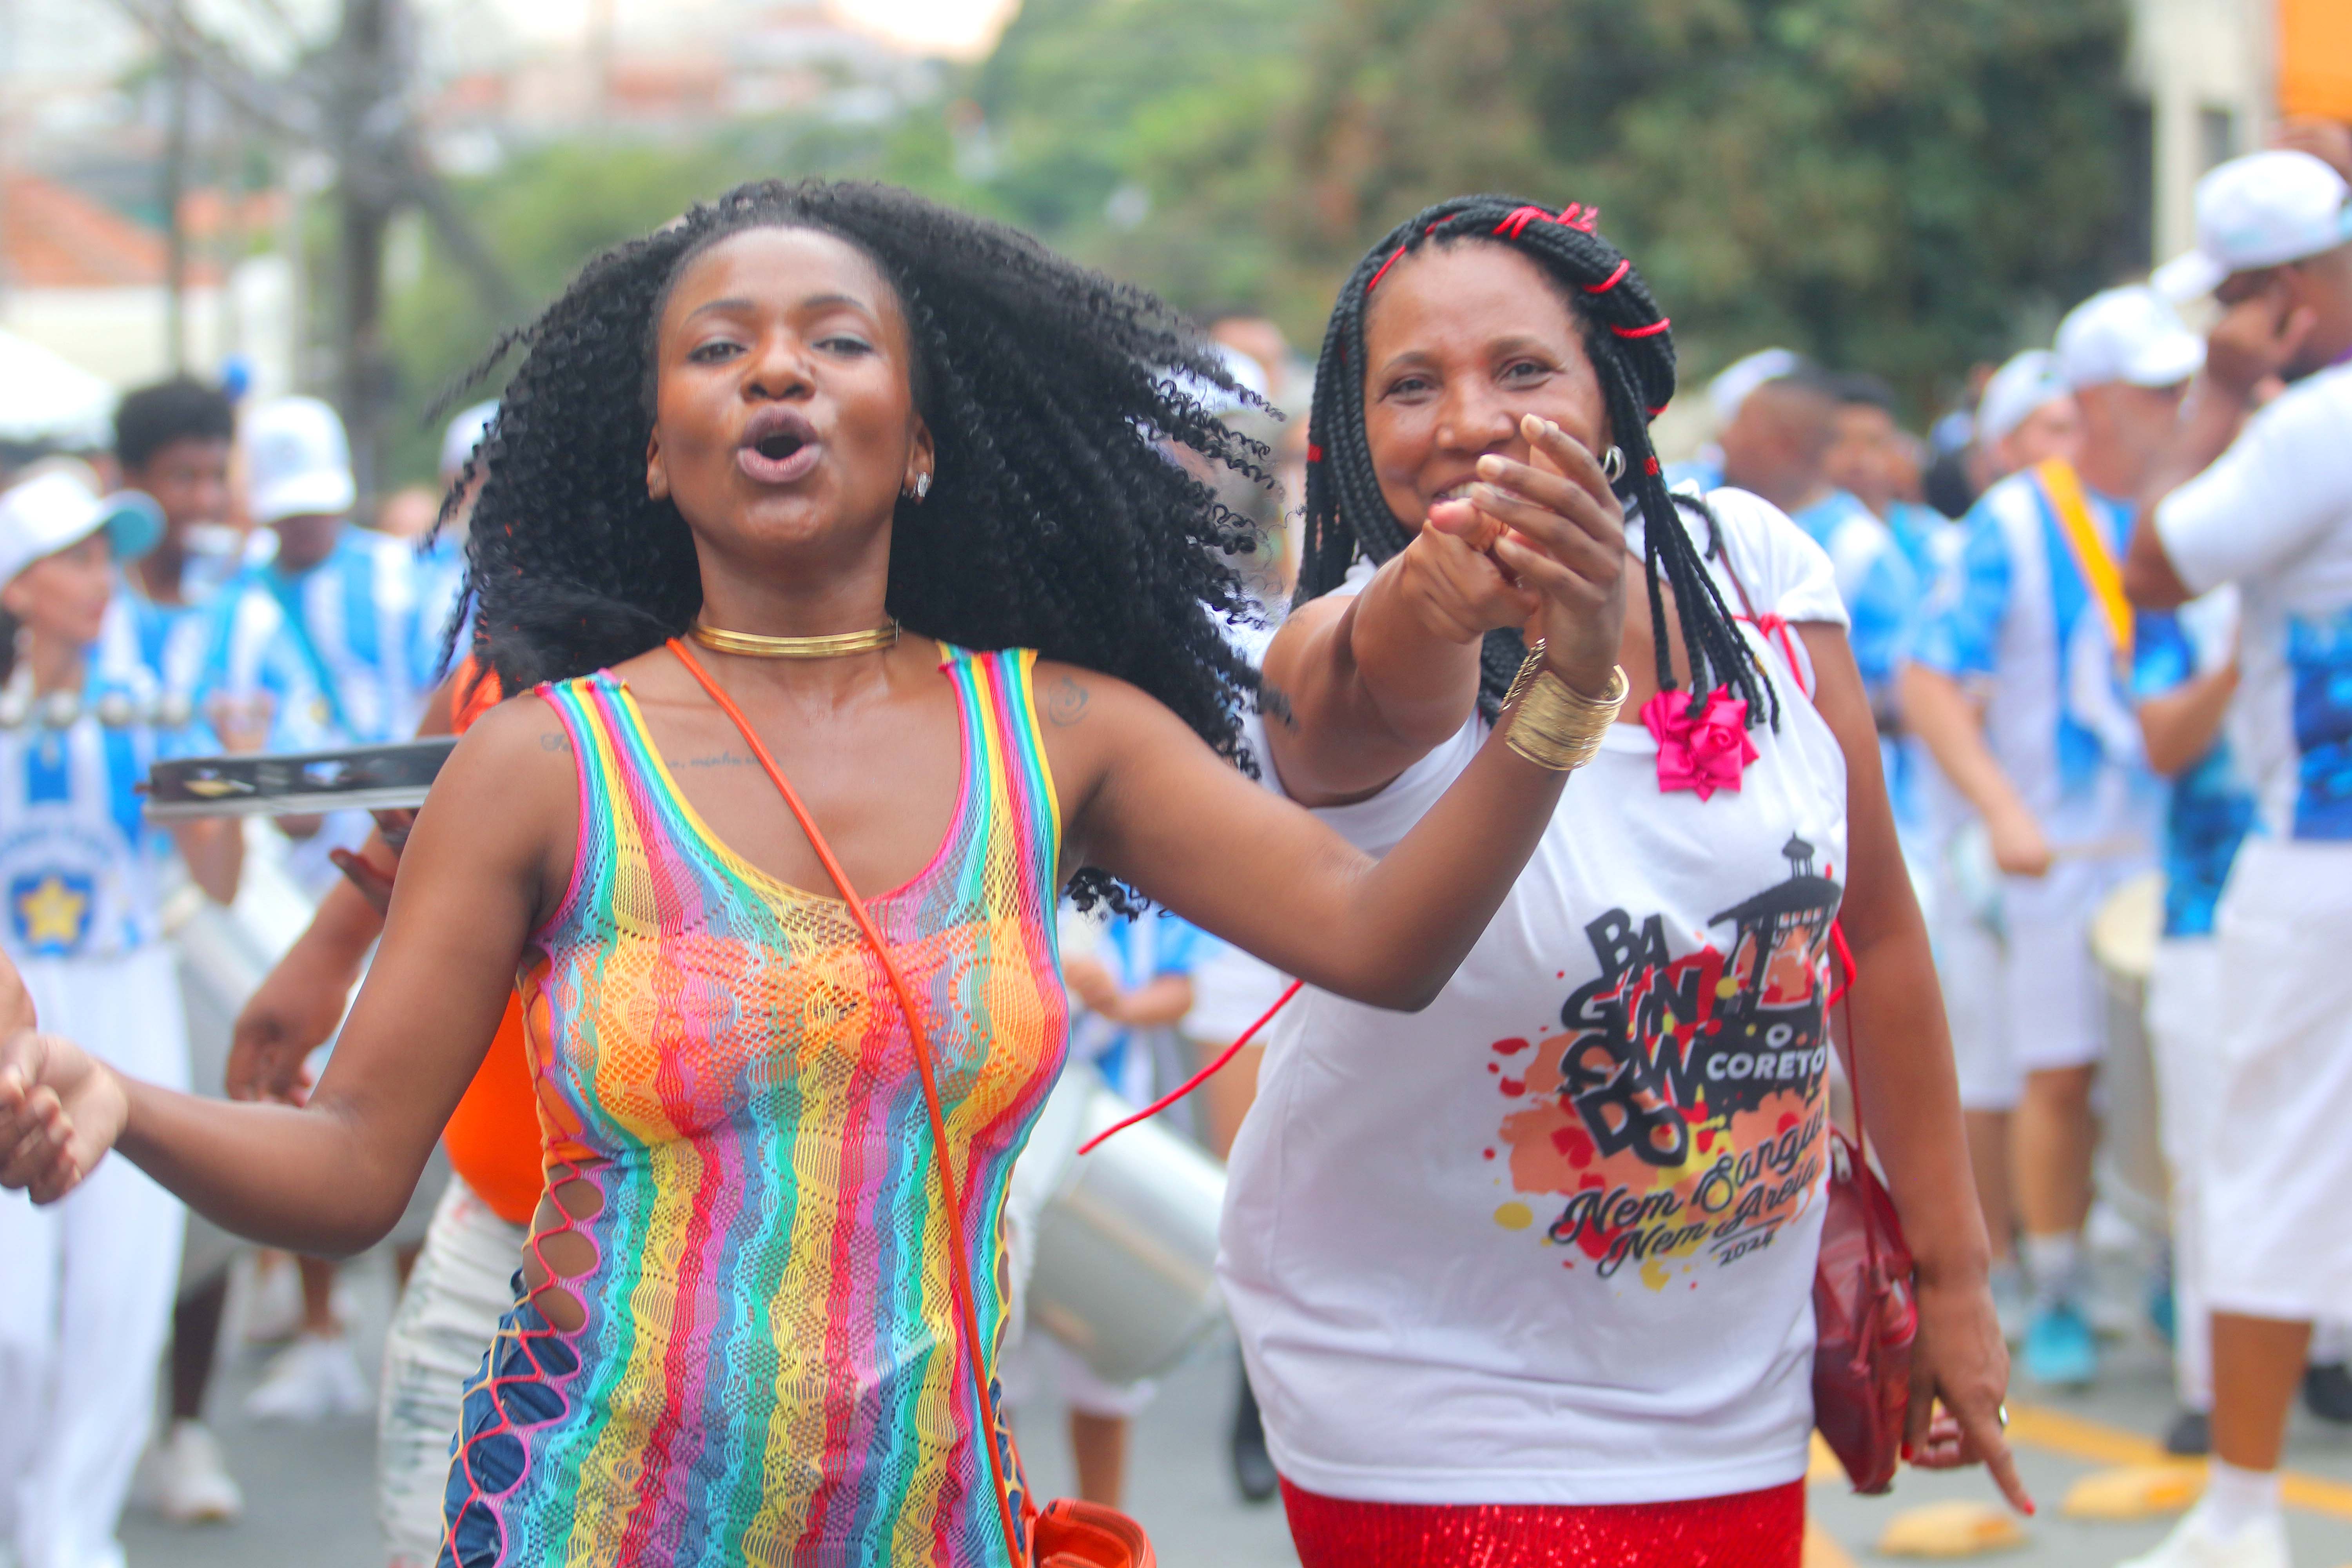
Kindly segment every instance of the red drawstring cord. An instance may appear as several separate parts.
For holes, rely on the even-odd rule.
[[[1144,1109],[1130,1115],[1080,1145],[1078,1154],[1086,1155],[1109,1138],[1129,1127],[1158,1115],[1198,1088],[1229,1064],[1251,1040],[1302,988],[1303,981],[1294,980],[1277,1000],[1213,1061],[1200,1070],[1178,1088]]]
[[[951,1284],[971,1364],[972,1383],[982,1421],[981,1437],[994,1486],[1009,1563],[1023,1568],[1022,1554],[997,1443],[997,1415],[982,1366],[979,1330],[961,1235],[963,1211],[954,1173],[926,1032],[902,974],[861,900],[806,809],[744,716],[677,638],[667,645],[738,728],[753,754],[782,796],[842,896],[843,900],[864,936],[872,944],[907,1020],[933,1140],[940,1191],[953,1229],[949,1247]]]
[[[1824,1005],[1824,1012],[1836,1007],[1846,997],[1858,975],[1858,970],[1843,930],[1842,919],[1832,919],[1830,930],[1832,943],[1844,973],[1843,984],[1834,988]]]

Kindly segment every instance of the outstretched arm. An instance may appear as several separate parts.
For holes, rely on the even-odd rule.
[[[1048,733],[1057,775],[1087,780],[1072,816],[1074,853],[1126,878],[1178,914],[1311,984],[1374,1005],[1413,1009],[1434,998],[1483,931],[1548,826],[1566,776],[1527,761],[1506,744],[1515,711],[1507,711],[1471,765],[1393,850],[1375,862],[1299,806],[1250,785],[1163,709],[1119,682],[1068,670],[1086,696],[1059,736]],[[1551,468],[1503,463],[1478,494],[1476,510],[1514,531],[1493,544],[1494,559],[1534,606],[1527,629],[1546,640],[1548,668],[1575,692],[1598,693],[1609,687],[1622,625],[1625,552],[1619,509],[1591,455],[1555,427],[1538,425],[1528,435]]]
[[[1528,626],[1543,614],[1542,595],[1509,568],[1507,552],[1490,547],[1509,510],[1473,500],[1439,504],[1420,533],[1353,595],[1328,595],[1298,609],[1274,637],[1265,658],[1265,682],[1281,700],[1266,726],[1271,763],[1290,798],[1310,807],[1345,803],[1372,795],[1461,729],[1477,701],[1482,638],[1488,630]],[[1605,503],[1565,479],[1581,449],[1569,437],[1529,420],[1528,446],[1544,466],[1531,468],[1489,456],[1480,470],[1489,486],[1514,486],[1534,508],[1557,507],[1562,515],[1603,512],[1622,527],[1612,497]]]
[[[459,744],[415,824],[376,960],[327,1071],[305,1109],[205,1100],[121,1077],[62,1041],[25,1034],[0,1045],[0,1184],[28,1187],[37,1202],[61,1196],[111,1146],[229,1230],[298,1251],[333,1256],[372,1246],[394,1224],[450,1112],[472,1079],[500,1017],[526,939],[568,881],[577,807],[572,771],[560,726],[534,703],[493,711]]]

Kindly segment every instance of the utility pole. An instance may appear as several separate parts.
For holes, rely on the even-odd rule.
[[[338,398],[351,438],[357,487],[363,506],[373,501],[381,476],[384,412],[391,397],[393,371],[383,343],[383,257],[387,228],[403,195],[397,132],[405,127],[398,93],[406,75],[397,57],[400,0],[345,0],[330,76],[339,89],[327,100],[331,142],[339,166],[336,191],[341,353]]]
[[[287,146],[323,152],[331,163],[336,237],[332,389],[351,437],[357,486],[363,503],[372,500],[382,479],[384,426],[394,379],[383,332],[383,264],[386,235],[395,215],[412,205],[420,211],[494,317],[509,320],[521,304],[513,285],[429,163],[408,93],[414,65],[414,23],[406,0],[342,0],[335,36],[283,78],[264,79],[184,16],[181,0],[114,0],[191,70],[218,100]]]
[[[191,67],[184,50],[175,47],[169,48],[166,79],[166,150],[162,174],[162,197],[166,236],[166,363],[173,374],[184,373],[187,363],[186,302],[189,265],[189,248],[184,215],[190,162]],[[180,4],[175,0],[172,8],[176,18],[180,14]]]

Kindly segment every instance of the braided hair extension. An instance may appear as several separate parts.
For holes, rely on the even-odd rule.
[[[1241,762],[1238,709],[1258,682],[1219,624],[1248,613],[1234,559],[1255,548],[1259,532],[1165,454],[1171,440],[1265,484],[1263,447],[1230,432],[1185,386],[1234,386],[1229,372],[1196,332],[1158,300],[1061,258],[1024,234],[878,184],[814,181],[747,184],[590,261],[538,321],[500,339],[467,379],[478,383],[514,348],[525,353],[454,497],[480,474],[467,542],[467,583],[478,606],[477,648],[509,691],[609,667],[683,633],[701,605],[693,537],[671,500],[647,497],[644,458],[653,421],[654,335],[661,300],[688,261],[730,235],[759,227],[812,228],[862,250],[896,290],[913,345],[912,392],[936,444],[934,484],[921,503],[902,497],[894,521],[886,607],[909,629],[977,649],[1022,647],[1131,682],[1166,705],[1226,757]],[[1133,894],[1090,868],[1072,884],[1075,898],[1132,909]]]
[[[1661,691],[1675,689],[1661,580],[1671,584],[1695,696],[1725,686],[1748,702],[1748,723],[1779,722],[1778,696],[1682,522],[1680,508],[1706,521],[1711,545],[1717,522],[1703,500],[1669,492],[1646,430],[1675,389],[1675,355],[1668,323],[1629,259],[1594,229],[1598,212],[1574,205],[1557,214],[1510,196],[1485,195],[1454,198],[1419,212],[1374,246],[1351,273],[1331,314],[1318,365],[1310,422],[1304,549],[1296,603],[1304,603],[1339,585],[1358,554],[1383,563],[1407,546],[1416,531],[1393,514],[1381,493],[1369,443],[1364,410],[1365,321],[1378,284],[1394,263],[1431,244],[1481,243],[1507,246],[1531,258],[1552,281],[1580,325],[1585,349],[1602,389],[1613,437],[1626,458],[1615,489],[1644,521],[1645,574]],[[1480,710],[1493,720],[1527,651],[1521,632],[1508,627],[1486,633],[1481,652]]]

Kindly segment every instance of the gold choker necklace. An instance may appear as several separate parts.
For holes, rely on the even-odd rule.
[[[899,641],[899,625],[893,619],[881,627],[857,632],[811,637],[774,637],[723,630],[709,626],[698,620],[688,630],[693,640],[714,650],[752,658],[793,659],[820,659],[889,648]]]

